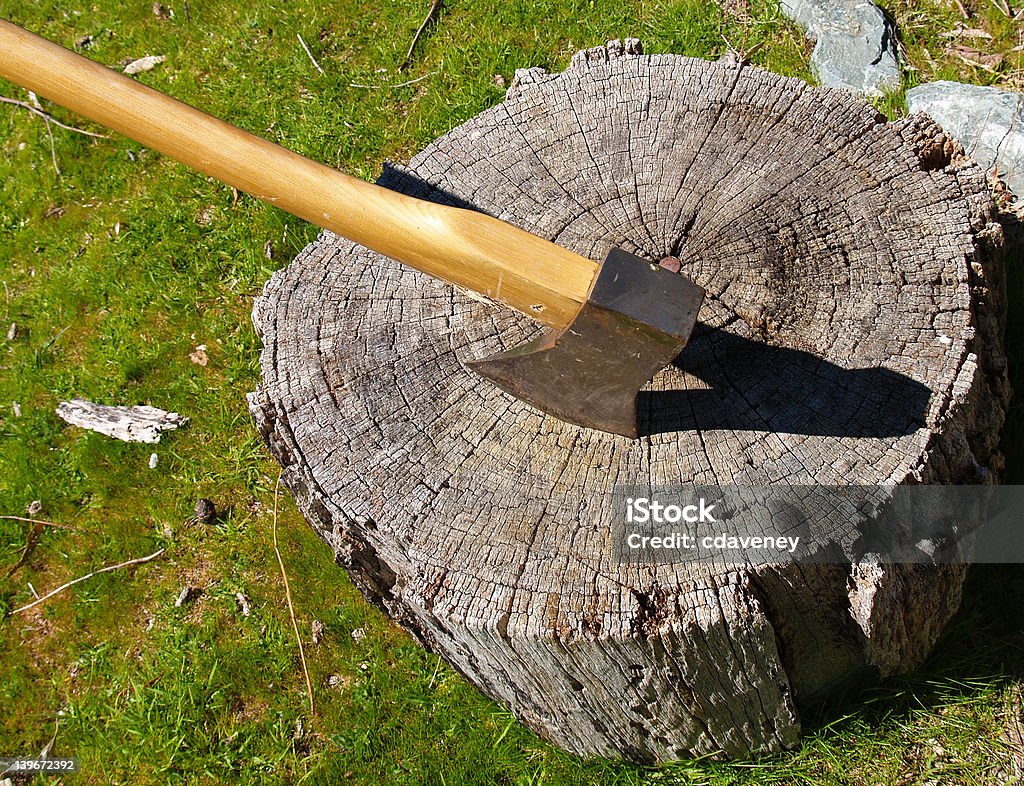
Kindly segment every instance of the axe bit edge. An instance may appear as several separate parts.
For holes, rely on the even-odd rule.
[[[603,262],[586,301],[570,325],[488,358],[470,362],[466,365],[512,395],[557,418],[582,426],[637,439],[638,435],[636,403],[638,391],[679,354],[691,335],[705,292],[691,280],[615,247]]]

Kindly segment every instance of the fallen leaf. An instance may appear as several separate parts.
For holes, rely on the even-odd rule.
[[[966,28],[962,24],[958,24],[954,29],[942,34],[942,37],[949,38],[963,38],[990,40],[994,37],[982,28]]]
[[[166,56],[161,55],[155,56],[150,55],[140,58],[131,62],[123,68],[123,72],[128,75],[135,75],[139,73],[151,70],[157,65],[166,61]]]
[[[990,72],[995,72],[998,67],[1002,65],[1003,57],[1001,54],[986,54],[975,49],[958,45],[947,48],[947,52],[969,65],[981,68]]]

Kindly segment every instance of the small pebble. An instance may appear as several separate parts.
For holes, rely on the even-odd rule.
[[[156,469],[159,460],[157,453],[152,453],[149,459],[148,465],[150,469]]]
[[[42,509],[42,505],[41,501],[37,499],[32,501],[26,508],[26,513],[30,516],[34,516],[41,512]]]
[[[353,630],[351,634],[352,638],[357,643],[363,640],[366,636],[366,632],[364,628],[360,627]]]

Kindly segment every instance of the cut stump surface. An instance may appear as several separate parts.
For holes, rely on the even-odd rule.
[[[250,408],[300,507],[367,597],[538,732],[570,751],[650,762],[720,752],[733,757],[775,751],[798,742],[800,708],[853,679],[910,670],[922,660],[959,604],[964,567],[877,564],[715,568],[689,564],[620,564],[611,558],[609,493],[618,484],[879,484],[992,482],[1001,467],[996,443],[1009,396],[1002,345],[1002,237],[982,173],[931,120],[919,115],[892,123],[852,96],[750,68],[674,56],[642,56],[632,41],[578,53],[565,73],[521,72],[505,100],[434,142],[405,167],[388,167],[380,182],[413,195],[484,211],[597,260],[615,245],[654,261],[671,254],[708,294],[697,331],[677,364],[658,375],[641,398],[643,438],[634,440],[570,426],[513,399],[467,370],[463,362],[514,346],[538,331],[530,320],[411,270],[327,232],[269,281],[253,315],[264,344],[261,388],[250,396]]]

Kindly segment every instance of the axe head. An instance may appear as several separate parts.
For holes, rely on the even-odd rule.
[[[512,395],[551,415],[578,425],[634,438],[638,437],[636,403],[638,391],[661,369],[672,362],[689,340],[705,291],[687,278],[619,249],[613,249],[602,263],[588,297],[571,324],[511,350],[467,365]]]

